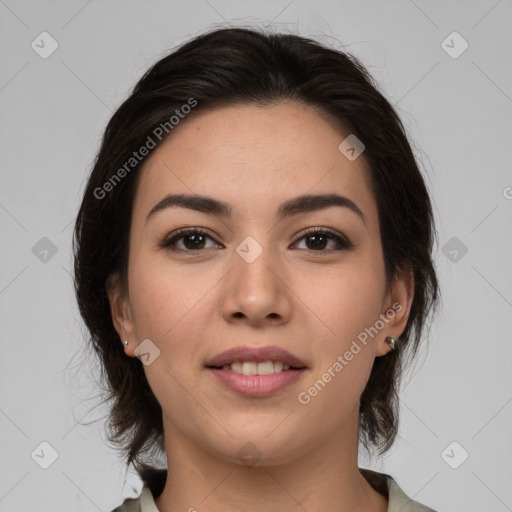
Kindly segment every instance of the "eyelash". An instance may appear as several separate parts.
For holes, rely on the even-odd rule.
[[[335,251],[347,250],[353,247],[353,244],[346,238],[338,234],[327,228],[315,228],[309,230],[302,235],[295,243],[304,238],[315,235],[327,235],[328,240],[334,240],[338,245],[338,249],[311,250],[307,249],[308,253],[321,254],[326,254]],[[199,228],[184,228],[179,230],[170,237],[168,237],[157,244],[162,248],[173,252],[190,253],[199,253],[207,249],[190,250],[178,249],[174,247],[174,243],[188,235],[195,234],[202,235],[211,239],[214,240],[209,233]]]

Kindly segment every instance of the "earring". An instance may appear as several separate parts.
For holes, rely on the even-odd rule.
[[[391,348],[391,351],[394,351],[395,349],[396,344],[397,340],[395,338],[391,337],[386,337],[386,340],[389,344]]]
[[[124,342],[123,340],[123,344],[125,348],[126,348],[128,344],[128,340],[125,340]]]

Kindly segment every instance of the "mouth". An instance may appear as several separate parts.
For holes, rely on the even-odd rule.
[[[253,348],[249,347],[238,347],[221,353],[208,361],[204,366],[224,385],[242,395],[256,397],[261,397],[276,393],[299,379],[303,373],[308,367],[297,357],[278,347]]]
[[[270,369],[269,362],[275,364],[274,368],[278,371],[283,371],[284,367],[298,369],[305,368],[306,364],[297,357],[282,348],[273,346],[266,347],[237,347],[230,349],[218,354],[206,362],[205,366],[212,368],[222,369],[226,366],[235,365],[234,371],[238,368],[237,363],[242,363],[243,370],[245,363],[257,363],[257,369],[261,362],[267,365],[261,367],[262,371]],[[247,371],[252,371],[254,367],[252,364],[245,367]]]
[[[249,361],[243,361],[239,360],[229,364],[225,364],[221,366],[208,366],[206,367],[227,371],[232,371],[236,373],[248,376],[251,375],[268,375],[285,371],[294,370],[300,370],[305,367],[294,367],[281,361],[275,361],[269,360],[261,362]]]

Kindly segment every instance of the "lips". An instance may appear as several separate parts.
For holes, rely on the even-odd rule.
[[[282,391],[302,379],[307,367],[303,361],[284,349],[275,346],[259,347],[236,347],[225,351],[208,360],[205,366],[213,377],[226,388],[246,397],[261,398],[273,395]]]
[[[280,362],[284,365],[289,365],[291,368],[298,369],[306,367],[305,363],[289,352],[281,348],[275,346],[259,347],[236,347],[225,351],[215,356],[206,362],[205,366],[211,368],[221,368],[225,365],[229,365],[238,361],[262,363],[260,362],[271,361]]]

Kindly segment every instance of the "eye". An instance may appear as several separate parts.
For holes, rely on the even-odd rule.
[[[208,232],[198,228],[183,228],[161,241],[158,245],[162,248],[178,252],[197,252],[210,248],[205,246],[207,239],[215,241]],[[331,252],[324,247],[329,242],[335,242],[335,248],[330,250],[338,251],[351,248],[353,245],[347,238],[327,228],[315,228],[307,231],[297,240],[299,241],[303,239],[310,240],[310,247],[305,248],[310,252],[322,253]],[[220,244],[216,243],[213,247],[222,247]],[[178,247],[180,242],[183,243],[182,247]]]
[[[330,251],[325,249],[325,246],[329,241],[334,242],[337,247],[333,250],[337,251],[351,248],[353,245],[347,238],[327,228],[316,228],[309,230],[300,237],[299,240],[306,239],[311,241],[310,246],[305,249],[311,252],[324,253]]]
[[[192,229],[180,229],[175,234],[159,243],[160,247],[175,251],[188,252],[193,252],[205,249],[205,240],[207,239],[214,240],[205,230],[194,228]],[[183,241],[184,248],[177,247],[177,242]]]

